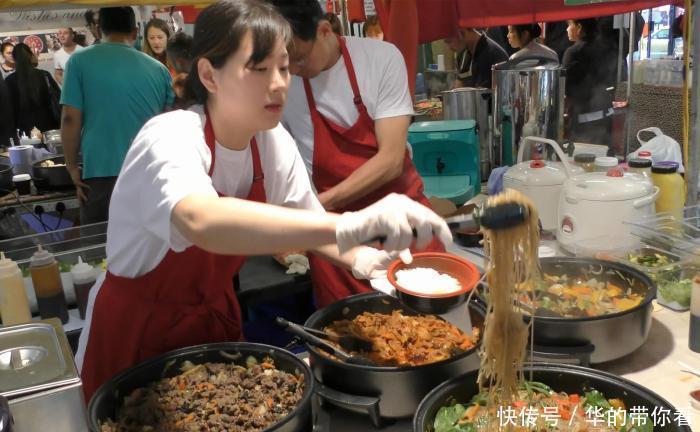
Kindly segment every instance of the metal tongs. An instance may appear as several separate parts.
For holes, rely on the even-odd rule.
[[[511,202],[490,206],[477,206],[471,214],[462,214],[450,217],[444,219],[451,231],[461,230],[478,231],[481,227],[492,230],[499,230],[511,228],[525,223],[529,215],[528,209],[519,203]],[[378,242],[383,244],[386,240],[386,236],[378,236],[365,243],[369,244]],[[413,231],[414,237],[418,235],[415,229]]]

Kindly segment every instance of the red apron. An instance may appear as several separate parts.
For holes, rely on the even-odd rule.
[[[378,145],[375,133],[374,121],[369,115],[361,97],[353,65],[344,38],[339,38],[340,46],[354,96],[354,103],[359,114],[356,123],[349,128],[345,128],[324,117],[317,109],[309,80],[304,78],[304,86],[309,107],[314,135],[314,147],[312,180],[319,194],[325,192],[343,181],[378,152]],[[369,282],[355,279],[349,271],[338,267],[310,253],[311,276],[316,298],[316,306],[321,307],[355,294],[372,291]],[[403,194],[430,208],[429,200],[423,195],[423,183],[406,150],[402,175],[365,196],[340,209],[334,209],[339,212],[360,210],[372,204],[391,193]],[[435,239],[426,250],[444,251],[442,244]]]
[[[238,341],[242,339],[241,313],[233,288],[233,276],[238,273],[245,260],[245,256],[228,256],[211,253],[192,245],[180,254],[169,250],[163,260],[150,273],[134,278],[120,277],[108,272],[95,300],[88,343],[81,373],[86,400],[106,381],[119,372],[143,360],[174,349],[200,344],[227,341]],[[261,162],[255,138],[251,142],[254,176],[248,200],[266,202]],[[205,137],[212,159],[209,175],[213,173],[215,161],[215,137],[207,114]]]

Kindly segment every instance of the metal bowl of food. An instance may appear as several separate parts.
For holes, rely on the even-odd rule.
[[[437,387],[423,399],[414,417],[413,432],[446,432],[500,430],[499,421],[508,422],[503,426],[512,425],[512,430],[567,430],[623,431],[630,430],[664,432],[691,432],[690,428],[677,418],[678,411],[667,401],[648,389],[615,375],[583,367],[551,364],[533,364],[525,366],[525,383],[518,395],[516,407],[509,407],[516,414],[511,418],[508,407],[502,407],[500,420],[497,413],[492,413],[490,418],[485,407],[477,406],[480,401],[485,402],[486,393],[480,393],[477,381],[478,372],[469,373],[446,382]],[[658,421],[662,417],[651,414],[661,412],[667,415],[665,422]],[[478,424],[492,421],[492,430]],[[523,424],[530,425],[532,420],[536,426],[519,428]],[[523,411],[528,416],[520,416]]]
[[[656,286],[646,274],[626,265],[603,260],[581,258],[554,257],[540,259],[542,278],[534,287],[527,283],[518,285],[518,299],[523,311],[524,320],[529,321],[534,314],[534,343],[542,347],[556,347],[583,348],[593,346],[593,351],[590,356],[590,363],[601,363],[617,359],[631,353],[643,345],[649,335],[652,319],[652,301],[656,295]]]
[[[264,432],[304,432],[312,429],[311,402],[314,391],[314,381],[310,370],[306,364],[291,353],[280,348],[260,344],[231,342],[202,345],[176,350],[146,361],[124,371],[100,387],[90,401],[88,411],[90,432],[102,432],[158,430],[205,430],[214,427],[218,430],[239,431],[260,430]]]
[[[33,164],[32,171],[32,176],[38,188],[43,189],[60,189],[73,187],[73,183],[65,164],[64,156],[56,156],[38,161]]]
[[[416,353],[421,365],[390,365],[378,363],[374,366],[348,363],[332,357],[313,346],[309,346],[312,370],[319,383],[317,393],[324,401],[352,411],[368,414],[377,426],[384,419],[412,417],[423,396],[443,381],[479,368],[478,350],[486,313],[481,306],[474,302],[464,306],[472,327],[471,348],[451,351],[445,357],[444,344],[437,343],[439,350],[430,343],[411,342],[401,346],[401,350]],[[407,308],[396,298],[376,292],[352,296],[330,305],[316,312],[306,321],[305,325],[316,330],[337,331],[342,327],[353,326],[364,337],[372,338],[373,329],[390,335],[381,337],[374,343],[391,344],[390,336],[405,336],[414,326],[431,331],[432,342],[448,337],[448,332],[460,331],[439,317],[423,315]],[[370,356],[374,361],[391,360],[385,356]],[[419,316],[424,320],[418,322]]]

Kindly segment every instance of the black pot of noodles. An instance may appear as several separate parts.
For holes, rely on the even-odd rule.
[[[314,391],[314,381],[310,370],[305,363],[288,351],[272,346],[241,342],[202,345],[176,350],[143,362],[121,373],[100,387],[90,401],[88,411],[90,432],[124,432],[150,430],[209,430],[278,432],[306,432],[312,429],[311,404]]]
[[[470,336],[471,347],[462,351],[455,350],[448,358],[434,362],[429,361],[420,365],[391,365],[391,361],[383,362],[370,355],[376,365],[350,364],[331,357],[313,346],[308,346],[310,354],[312,371],[319,382],[317,393],[323,402],[370,416],[373,423],[378,426],[385,419],[412,417],[423,396],[443,381],[479,368],[478,348],[483,330],[485,312],[481,306],[473,302],[450,313],[450,317],[455,316],[454,322],[461,317],[460,313],[469,313],[470,325],[478,331]],[[377,333],[396,335],[401,334],[406,348],[410,351],[414,349],[418,356],[430,355],[420,348],[408,330],[413,324],[428,330],[438,339],[445,323],[441,317],[423,316],[441,321],[432,328],[430,323],[419,325],[412,318],[422,315],[407,308],[398,299],[377,292],[353,296],[330,305],[314,313],[306,322],[307,327],[329,331],[334,322],[350,321],[366,312],[389,316],[399,310],[403,316],[398,326],[386,325],[376,329]],[[367,333],[372,332],[371,327],[364,327]],[[391,341],[382,341],[388,345],[393,346]],[[452,331],[460,330],[452,326]]]
[[[487,409],[475,405],[484,402],[486,394],[480,394],[477,382],[478,371],[472,372],[443,383],[424,398],[414,417],[413,432],[476,432],[489,430],[486,426],[490,420],[494,430],[501,430],[509,425],[513,430],[522,426],[531,426],[522,430],[581,430],[614,431],[632,430],[661,432],[690,432],[689,420],[667,401],[651,391],[635,383],[611,374],[577,366],[549,364],[525,365],[525,381],[514,408],[496,408],[489,418]]]
[[[534,301],[529,293],[532,286],[519,285],[519,299],[524,311],[524,320],[529,321],[533,310],[535,318],[533,327],[534,343],[542,350],[547,351],[547,347],[558,348],[563,347],[576,351],[579,347],[584,351],[591,346],[590,363],[595,364],[615,360],[631,353],[641,347],[647,339],[652,323],[652,301],[656,296],[656,287],[647,275],[626,265],[603,260],[581,258],[554,257],[540,259],[543,281],[535,287]]]

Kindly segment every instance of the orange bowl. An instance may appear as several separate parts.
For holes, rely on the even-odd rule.
[[[478,268],[468,260],[452,254],[439,252],[425,252],[413,254],[413,263],[405,264],[399,258],[390,265],[387,270],[387,277],[390,283],[395,287],[397,296],[405,305],[418,312],[429,314],[443,314],[465,302],[470,292],[476,285],[481,278]],[[444,294],[430,294],[412,291],[401,286],[397,283],[396,276],[397,271],[413,268],[431,268],[442,274],[446,274],[456,279],[462,288],[458,291]]]

